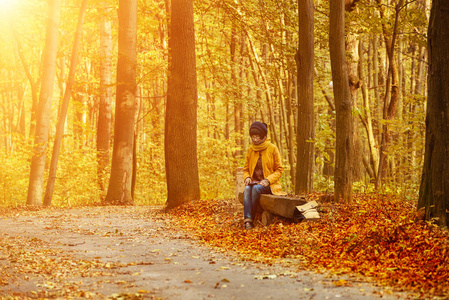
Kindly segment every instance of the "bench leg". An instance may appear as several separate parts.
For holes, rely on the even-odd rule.
[[[273,215],[269,211],[265,211],[265,209],[262,213],[261,220],[261,222],[263,226],[267,226],[270,225]]]

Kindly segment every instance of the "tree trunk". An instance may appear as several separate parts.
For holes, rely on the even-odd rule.
[[[105,179],[107,166],[109,165],[111,128],[112,116],[111,106],[113,90],[112,85],[112,45],[111,22],[105,15],[100,24],[100,47],[99,51],[100,57],[100,99],[98,113],[97,136],[97,153],[98,165],[97,169],[98,179],[98,183],[100,188],[102,201],[106,193]],[[109,10],[105,9],[105,13]]]
[[[39,103],[36,116],[36,124],[34,142],[34,150],[31,162],[30,174],[27,199],[27,205],[37,206],[42,204],[42,197],[46,155],[47,146],[50,122],[52,95],[53,91],[56,65],[56,59],[58,44],[58,39],[60,15],[60,0],[49,0],[49,12],[46,33],[46,38],[43,62],[43,70]]]
[[[82,149],[84,142],[85,128],[84,123],[83,116],[85,112],[85,106],[87,95],[87,91],[85,86],[80,87],[78,91],[73,93],[74,110],[73,119],[73,129],[74,137],[73,135],[75,145],[79,150]]]
[[[416,61],[415,55],[416,49],[416,44],[413,43],[410,45],[411,49],[411,54],[412,60],[410,74],[410,94],[412,94],[412,96],[415,92],[415,85]]]
[[[229,102],[226,102],[226,111],[225,124],[224,133],[225,139],[227,142],[230,138],[230,117],[231,119],[230,107]]]
[[[385,21],[382,25],[383,32],[389,65],[385,93],[384,102],[383,119],[389,121],[393,120],[397,112],[397,107],[399,96],[399,84],[398,69],[394,55],[394,49],[397,36],[397,30],[398,26],[399,14],[402,8],[401,3],[398,3],[395,8],[395,18],[393,28],[393,32],[391,33],[386,26]],[[391,142],[391,133],[387,121],[382,127],[382,135],[380,147],[379,159],[378,176],[376,180],[376,188],[380,187],[383,179],[386,175],[388,158],[388,149]],[[382,0],[377,0],[381,18],[385,18],[384,8],[382,5]]]
[[[447,1],[439,0],[434,0],[432,4],[428,32],[428,53],[429,61],[428,94],[426,121],[426,132],[425,155],[422,178],[419,194],[418,209],[424,208],[424,216],[426,220],[430,220],[434,219],[440,226],[449,226],[448,216],[449,206],[449,155],[448,151],[449,147],[449,118],[449,39],[449,13]]]
[[[422,46],[420,50],[419,57],[418,72],[416,80],[415,93],[416,95],[420,95],[422,96],[424,81],[425,68],[426,58],[426,47]]]
[[[294,114],[293,103],[296,103],[297,95],[297,90],[296,86],[297,80],[296,81],[297,76],[289,72],[289,84],[290,88],[288,88],[289,96],[286,102],[287,117],[288,139],[289,151],[288,149],[290,167],[290,171],[291,183],[294,188],[296,185],[296,171],[295,162],[296,162],[294,153],[295,131],[295,118]]]
[[[336,108],[336,152],[335,173],[334,177],[335,185],[335,201],[352,202],[352,165],[351,165],[353,150],[353,121],[351,99],[349,87],[348,73],[345,48],[345,13],[344,0],[330,1],[330,18],[329,41],[332,75]]]
[[[399,121],[403,124],[404,98],[405,94],[402,92],[404,91],[403,86],[403,81],[405,68],[404,67],[405,63],[403,63],[403,39],[399,33],[398,42],[398,55],[397,59],[398,69],[398,75],[399,79],[398,82],[398,102],[397,117]],[[404,182],[405,174],[406,173],[403,167],[405,166],[405,157],[402,153],[398,153],[394,156],[400,166],[395,170],[396,172],[395,176],[397,181],[400,186],[403,186]],[[398,134],[397,139],[399,144],[405,146],[405,140],[403,134]]]
[[[237,108],[235,114],[239,116],[239,120],[236,123],[236,132],[238,135],[237,145],[240,151],[239,157],[243,159],[246,149],[244,152],[245,146],[245,138],[246,136],[244,132],[245,119],[244,114],[244,108],[242,98],[244,93],[243,88],[239,86],[237,90],[239,98],[237,102]],[[245,77],[245,57],[244,55],[246,51],[246,47],[245,36],[242,34],[240,38],[240,49],[239,78],[239,82],[245,82],[244,75]]]
[[[22,64],[24,68],[25,73],[30,84],[32,99],[32,103],[30,123],[30,128],[29,135],[30,137],[34,135],[35,129],[35,125],[36,113],[38,101],[38,95],[39,79],[35,80],[33,78],[31,74],[30,65],[26,62],[25,57],[23,53],[21,44],[17,36],[17,34],[14,35],[17,44],[19,57]],[[22,113],[23,117],[25,113],[25,111],[24,110]]]
[[[141,99],[142,99],[141,94],[141,88],[137,88],[136,93],[137,106],[138,108],[135,115],[135,125],[133,145],[133,156],[132,171],[131,194],[132,198],[135,199],[135,189],[137,181],[137,172],[138,166],[137,157],[138,149],[137,149],[139,141],[138,139],[141,126],[140,123],[142,122],[143,124],[143,119],[141,119],[142,109],[143,107]]]
[[[325,157],[323,166],[322,171],[323,176],[329,177],[330,176],[334,176],[334,168],[335,154],[334,152],[335,146],[330,137],[325,139],[325,148],[323,154]],[[321,81],[318,76],[318,72],[316,68],[315,68],[314,72],[317,79],[316,82],[317,82],[322,94],[326,101],[330,105],[326,112],[330,115],[333,115],[335,113],[336,109],[335,105],[334,100],[323,85],[322,85]],[[329,126],[332,131],[335,131],[335,117],[330,118]]]
[[[235,98],[234,101],[234,124],[235,142],[236,146],[235,157],[238,160],[242,158],[243,154],[243,128],[241,122],[243,118],[243,106],[240,99]]]
[[[198,172],[197,153],[197,87],[193,6],[193,0],[172,0],[169,36],[169,71],[165,128],[165,159],[168,197],[165,208],[170,209],[187,202],[200,198],[199,176]]]
[[[312,0],[298,2],[299,32],[299,45],[297,55],[298,98],[299,103],[297,123],[298,128],[297,137],[297,160],[295,194],[312,192],[313,188],[314,160],[315,143],[314,145],[315,132],[313,82],[314,76],[314,6]]]
[[[376,108],[377,108],[374,112],[375,119],[380,120],[382,115],[381,102],[380,104],[379,82],[379,75],[380,71],[379,64],[378,39],[378,35],[373,35],[372,46],[373,44],[373,85],[375,97]],[[380,144],[380,140],[381,124],[379,121],[377,124],[377,136],[378,144]]]
[[[346,47],[348,70],[349,83],[351,98],[351,102],[352,106],[351,110],[355,113],[361,111],[357,108],[358,104],[358,96],[361,83],[358,74],[358,69],[359,55],[358,51],[359,45],[359,38],[349,30],[349,24],[346,28]],[[363,177],[363,149],[361,143],[359,131],[359,123],[358,118],[353,118],[353,133],[354,135],[353,140],[354,144],[353,149],[352,163],[353,173],[353,181],[360,181]]]
[[[238,136],[243,133],[243,128],[241,128],[242,110],[241,100],[239,96],[239,93],[237,81],[237,58],[236,54],[237,44],[237,34],[235,22],[233,22],[231,26],[230,56],[231,81],[236,84],[232,88],[232,95],[233,97],[232,102],[234,105],[234,131],[237,135],[235,135],[235,139],[236,149],[234,155],[237,158],[241,158],[243,154],[243,143],[242,136]]]
[[[26,131],[25,124],[26,126],[25,113],[25,104],[24,98],[26,91],[26,85],[24,85],[20,84],[19,87],[20,91],[19,92],[19,98],[20,102],[19,111],[19,116],[18,123],[16,129],[19,134],[23,137],[23,141],[25,141],[26,135]]]
[[[273,137],[272,139],[276,145],[280,145],[275,125],[276,123],[274,119],[274,114],[271,103],[273,103],[268,80],[264,70],[262,68],[261,64],[260,59],[255,48],[252,38],[249,32],[245,31],[247,38],[248,36],[248,41],[249,47],[254,58],[254,60],[258,68],[259,74],[261,76],[264,89],[265,89],[265,93],[270,122],[269,123],[271,136]],[[252,61],[248,50],[248,54],[250,61]]]
[[[136,49],[137,35],[137,0],[120,0],[118,13],[119,19],[118,52],[117,75],[116,102],[113,151],[110,177],[108,190],[105,202],[108,204],[133,205],[132,191],[133,150],[134,146],[134,140],[135,118],[137,109],[136,92],[137,87],[136,80],[137,53]]]
[[[87,0],[83,0],[81,4],[78,21],[74,38],[71,60],[70,64],[70,68],[63,100],[59,114],[59,117],[57,125],[50,167],[45,195],[43,205],[47,206],[51,205],[52,196],[53,194],[59,155],[64,132],[64,127],[66,119],[72,89],[75,79],[75,74],[78,61],[78,55],[81,37],[82,35],[82,28],[87,4]]]
[[[360,115],[361,121],[365,128],[368,142],[369,154],[369,164],[372,169],[375,180],[377,178],[379,161],[379,155],[377,146],[372,125],[371,109],[369,103],[369,95],[367,89],[367,85],[365,81],[362,81],[361,87],[363,99],[363,115],[364,116]],[[359,47],[359,62],[358,73],[360,79],[366,78],[364,72],[364,58],[362,48],[362,40],[360,40]]]

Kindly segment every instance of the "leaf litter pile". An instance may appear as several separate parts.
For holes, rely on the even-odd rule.
[[[197,235],[199,239],[212,246],[234,251],[244,259],[259,261],[269,263],[277,259],[295,259],[298,263],[298,268],[320,271],[329,271],[336,274],[360,275],[367,279],[371,279],[381,284],[412,292],[424,297],[436,296],[445,298],[449,296],[449,238],[448,231],[440,228],[430,222],[422,221],[413,203],[388,196],[363,194],[355,196],[354,202],[350,204],[320,203],[319,212],[321,217],[320,221],[296,223],[286,219],[276,218],[270,226],[264,227],[258,224],[254,230],[244,231],[242,221],[242,211],[236,208],[241,204],[236,204],[233,200],[211,201],[202,200],[191,202],[173,210],[172,214],[180,227]],[[317,199],[319,195],[311,195],[307,197],[309,201]]]

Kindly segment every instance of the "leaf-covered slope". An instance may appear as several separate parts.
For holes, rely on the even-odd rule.
[[[418,293],[424,296],[436,295],[441,296],[449,296],[449,260],[448,231],[421,220],[413,203],[392,197],[371,194],[357,196],[353,204],[321,203],[320,212],[322,218],[319,222],[294,223],[284,219],[277,219],[272,226],[264,227],[259,226],[253,231],[243,231],[241,212],[233,201],[195,201],[174,210],[173,214],[180,226],[186,230],[193,232],[210,245],[235,251],[247,259],[268,261],[278,258],[299,258],[298,268],[325,269],[339,273],[348,273],[366,276],[382,283]],[[309,195],[309,199],[317,198],[318,195]]]

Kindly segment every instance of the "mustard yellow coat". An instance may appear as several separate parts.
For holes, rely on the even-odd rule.
[[[279,180],[283,172],[282,162],[279,150],[276,145],[275,145],[270,142],[267,148],[261,151],[262,157],[262,163],[264,176],[270,183],[272,194],[277,195],[286,195],[282,190],[281,184]],[[252,175],[256,166],[259,156],[259,151],[254,151],[250,146],[247,151],[243,173],[243,178],[244,180],[249,177],[252,179]]]

